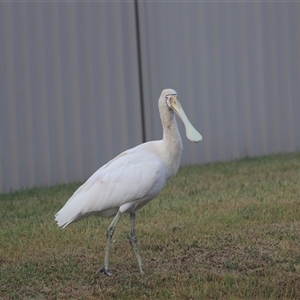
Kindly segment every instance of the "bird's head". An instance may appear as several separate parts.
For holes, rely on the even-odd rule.
[[[159,101],[160,105],[165,105],[170,110],[175,112],[180,118],[184,124],[186,131],[186,135],[189,140],[193,142],[198,142],[202,140],[203,139],[201,135],[193,126],[190,122],[185,113],[179,101],[178,96],[176,91],[172,89],[166,89],[162,91]]]

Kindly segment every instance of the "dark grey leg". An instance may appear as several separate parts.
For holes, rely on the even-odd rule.
[[[97,273],[97,274],[100,272],[104,273],[106,275],[110,276],[113,274],[109,272],[109,256],[110,252],[111,240],[113,236],[115,228],[120,219],[122,215],[119,211],[108,228],[107,233],[107,240],[105,256],[104,263],[104,267],[100,269]]]
[[[138,250],[136,242],[137,240],[135,233],[135,213],[131,213],[130,216],[130,231],[129,238],[133,249],[136,256],[141,274],[144,274],[145,272],[142,263],[141,257]]]

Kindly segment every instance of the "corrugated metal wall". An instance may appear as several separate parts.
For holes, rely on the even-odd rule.
[[[150,101],[165,87],[170,86],[177,89],[188,115],[204,137],[200,145],[190,144],[185,138],[182,162],[190,164],[233,159],[245,157],[300,150],[300,34],[300,3],[276,2],[226,1],[222,2],[208,1],[172,3],[163,1],[152,3],[140,3],[139,7],[143,40],[142,47],[146,101],[149,110],[155,112],[156,104]],[[157,138],[161,136],[161,127],[154,125],[160,123],[156,113],[147,116],[147,139]]]
[[[0,74],[1,130],[1,170],[0,191],[30,187],[37,185],[52,185],[58,183],[82,180],[87,177],[100,166],[123,150],[142,142],[141,111],[137,53],[137,44],[134,3],[95,3],[41,2],[37,3],[27,2],[21,3],[0,3],[0,46],[1,68]]]
[[[56,2],[0,2],[0,192],[35,186],[46,185],[85,179],[101,165],[125,149],[135,146],[144,140],[161,139],[162,131],[157,108],[157,100],[162,89],[168,87],[176,89],[187,114],[192,122],[205,138],[200,144],[191,144],[184,139],[183,164],[189,164],[300,150],[300,84],[300,3],[290,2],[127,2]],[[180,123],[180,131],[184,134],[183,128]]]

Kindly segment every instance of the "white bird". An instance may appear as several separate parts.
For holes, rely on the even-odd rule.
[[[179,167],[182,150],[182,143],[180,134],[177,125],[174,112],[180,117],[185,126],[187,138],[193,142],[198,142],[203,139],[199,132],[192,126],[180,104],[176,91],[172,89],[165,89],[162,92],[158,101],[158,105],[163,128],[163,140],[147,142],[130,149],[122,153],[97,170],[83,185],[79,187],[59,212],[55,216],[58,226],[63,228],[74,222],[92,215],[97,215],[103,217],[110,217],[115,216],[107,231],[107,240],[104,264],[103,268],[98,271],[108,275],[112,275],[109,271],[109,257],[111,241],[116,226],[121,216],[125,213],[130,213],[130,230],[129,237],[138,262],[140,272],[144,275],[144,270],[139,252],[136,244],[135,225],[135,217],[138,210],[159,194],[169,178],[177,173]]]

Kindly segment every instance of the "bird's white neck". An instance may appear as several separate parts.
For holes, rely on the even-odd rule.
[[[174,143],[177,144],[182,144],[181,137],[178,128],[175,115],[173,112],[169,112],[167,115],[166,113],[166,117],[162,119],[163,131],[163,140],[167,142],[172,144],[174,147]]]
[[[163,135],[164,155],[164,159],[168,170],[167,175],[168,178],[176,174],[179,167],[182,150],[183,149],[181,137],[177,125],[176,119],[174,113],[168,109],[167,109],[162,112],[163,114],[162,118],[163,131]]]

